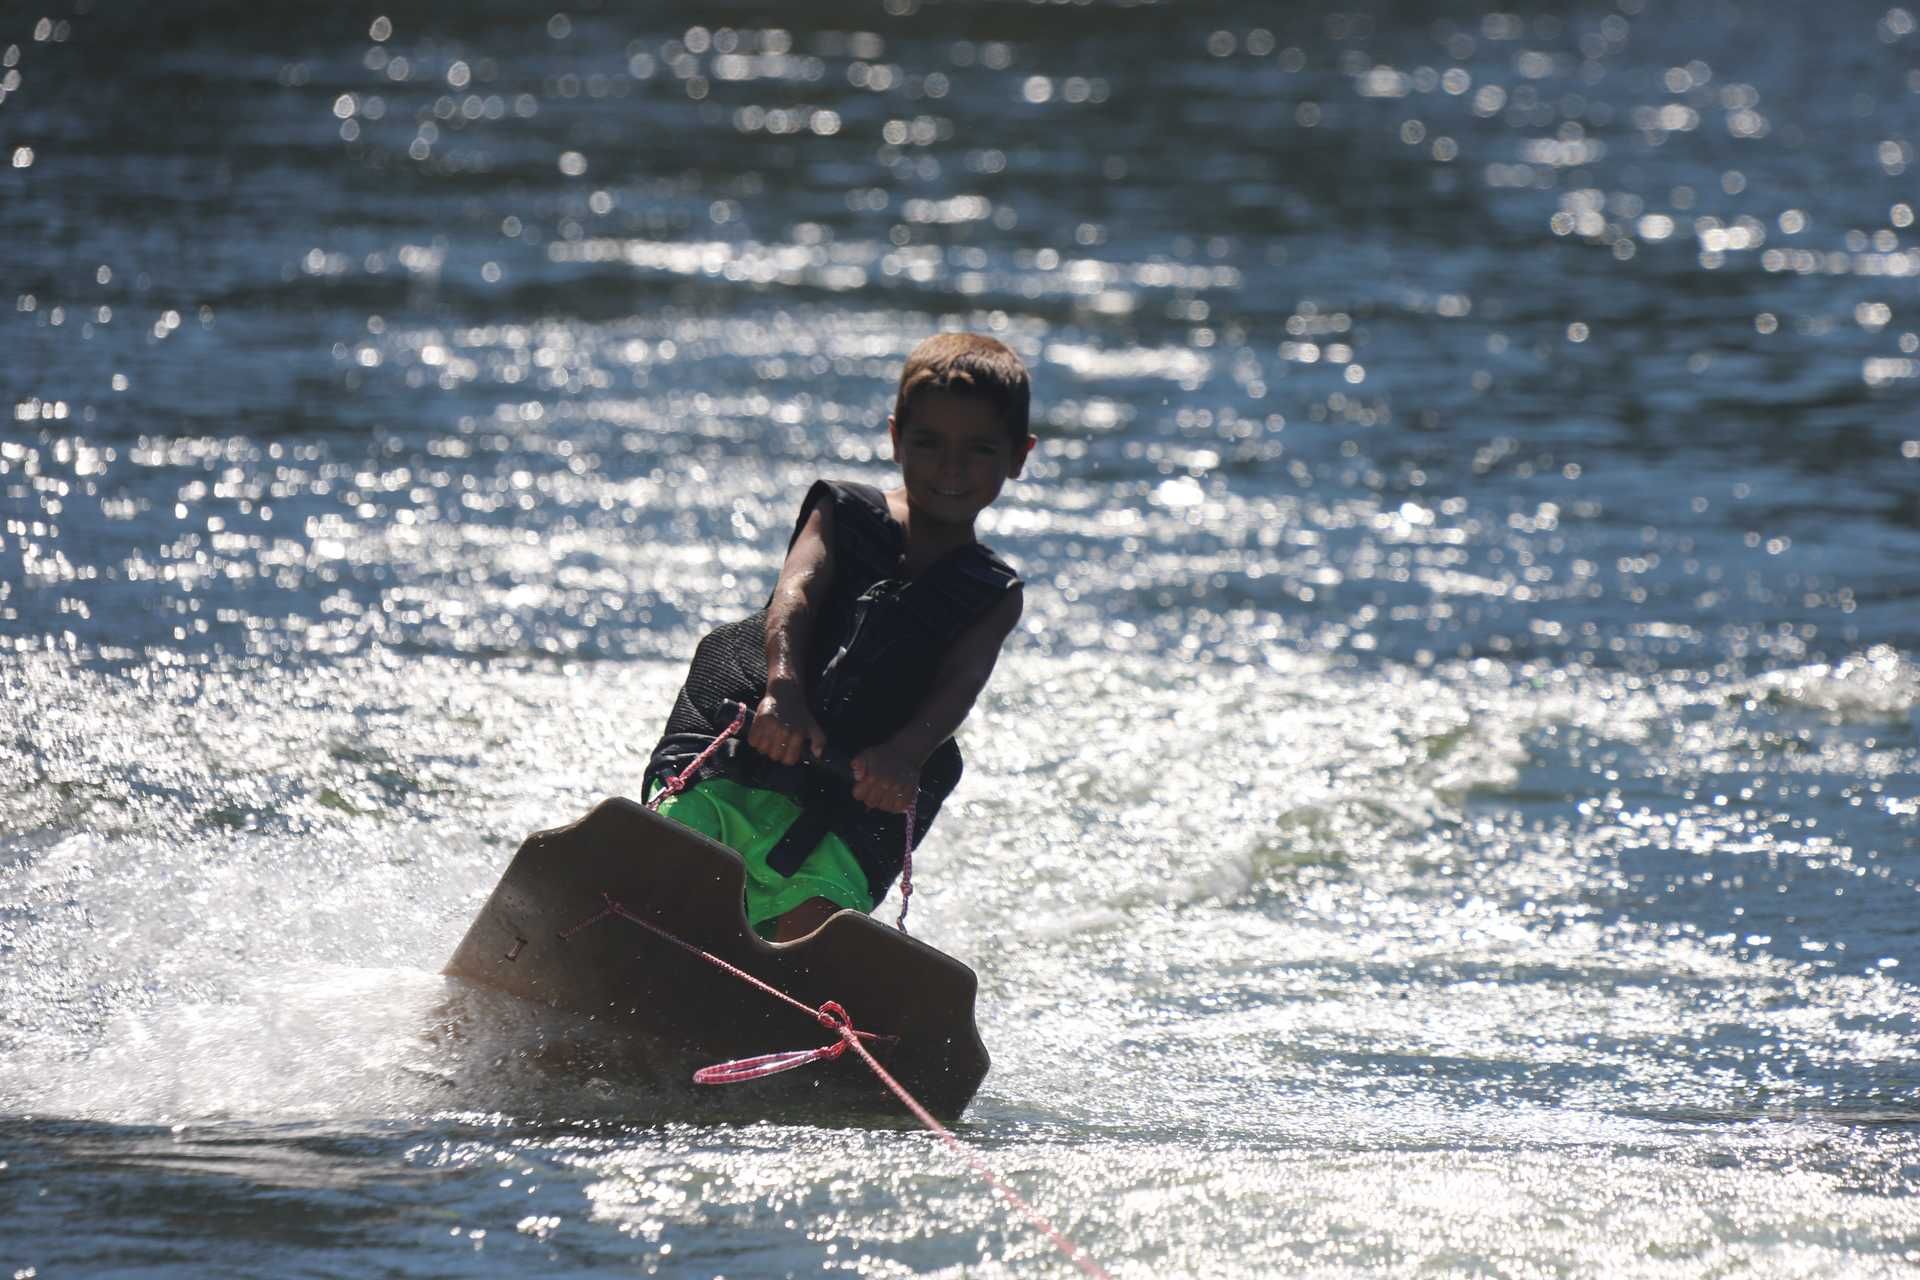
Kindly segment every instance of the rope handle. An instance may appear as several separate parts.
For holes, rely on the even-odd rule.
[[[646,807],[655,811],[668,799],[681,794],[697,777],[699,770],[707,764],[724,742],[750,728],[755,712],[743,703],[731,703],[737,709],[733,720],[680,772],[666,781],[659,792],[646,802]],[[917,794],[904,813],[904,841],[899,912],[894,925],[901,933],[907,933],[906,921],[913,891],[912,868],[917,808]],[[825,755],[815,758],[813,764],[826,769],[842,781],[852,784],[853,780],[851,764],[843,755],[830,749]]]

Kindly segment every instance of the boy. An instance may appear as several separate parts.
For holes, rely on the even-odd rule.
[[[1014,570],[975,538],[975,519],[1022,470],[1031,448],[1029,375],[1016,354],[994,338],[944,333],[920,343],[908,356],[888,425],[903,483],[887,492],[856,484],[818,481],[804,499],[778,581],[766,609],[703,637],[646,775],[650,790],[676,775],[727,730],[737,703],[756,709],[746,741],[727,740],[660,811],[738,851],[747,865],[745,901],[749,925],[779,943],[806,936],[842,907],[871,911],[901,871],[909,835],[916,846],[962,771],[954,735],[983,688],[1022,608],[1022,584]],[[852,786],[804,763],[830,746],[852,757]]]

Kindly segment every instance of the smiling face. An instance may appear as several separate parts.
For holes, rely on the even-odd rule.
[[[895,456],[900,463],[911,509],[940,523],[971,526],[974,518],[997,498],[1006,481],[1019,475],[1033,443],[1032,436],[1017,442],[991,402],[979,397],[929,389],[913,397],[907,421],[889,420]]]

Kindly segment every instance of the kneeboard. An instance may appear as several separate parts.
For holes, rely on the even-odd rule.
[[[872,1053],[902,1085],[943,1121],[956,1120],[986,1076],[989,1060],[973,1019],[977,977],[965,964],[859,912],[843,910],[805,940],[773,945],[751,933],[742,906],[744,867],[734,851],[628,800],[615,797],[570,826],[534,834],[525,841],[446,966],[447,973],[588,1018],[597,1034],[666,1077],[689,1080],[695,1070],[727,1060],[829,1044],[835,1036],[815,1019],[608,909],[611,904],[751,974],[812,1009],[833,1000],[845,1009],[856,1029],[885,1038],[866,1041]],[[898,1102],[856,1054],[755,1081],[712,1087],[740,1104],[899,1110]]]

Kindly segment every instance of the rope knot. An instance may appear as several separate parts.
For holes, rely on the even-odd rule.
[[[739,704],[737,713],[732,722],[678,774],[666,779],[662,788],[647,804],[648,808],[656,810],[668,799],[677,796],[695,781],[699,772],[719,749],[726,740],[741,730],[749,717],[749,709],[743,704]]]
[[[839,1003],[829,1000],[820,1005],[816,1013],[816,1019],[824,1026],[837,1032],[851,1028],[851,1018]]]

